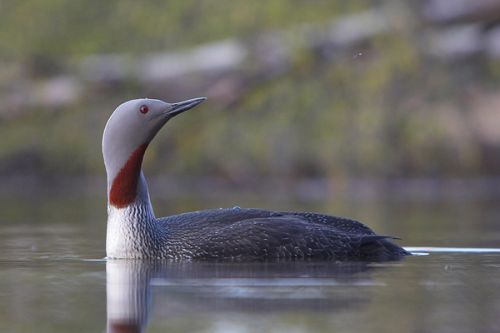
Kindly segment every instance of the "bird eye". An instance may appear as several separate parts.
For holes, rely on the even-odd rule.
[[[142,114],[146,114],[149,110],[148,106],[146,105],[142,105],[139,110]]]

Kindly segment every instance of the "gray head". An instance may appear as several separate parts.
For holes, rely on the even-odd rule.
[[[135,192],[136,188],[130,189],[130,187],[136,186],[142,162],[142,157],[147,146],[157,133],[168,120],[181,113],[194,107],[204,101],[207,98],[201,97],[175,103],[168,103],[160,100],[152,99],[137,99],[128,101],[120,105],[113,113],[108,121],[104,130],[102,145],[102,149],[108,180],[108,191],[110,191],[118,175],[128,176],[121,180],[121,186],[129,187],[127,190]]]

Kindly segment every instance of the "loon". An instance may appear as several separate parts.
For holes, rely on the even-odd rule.
[[[410,254],[389,240],[395,237],[377,235],[370,228],[355,220],[308,212],[291,212],[244,208],[211,209],[158,218],[154,214],[142,168],[143,157],[149,144],[162,127],[171,119],[203,102],[207,98],[199,97],[176,103],[170,103],[155,99],[134,99],[119,105],[108,120],[103,133],[102,150],[107,177],[107,224],[106,253],[108,258],[139,259],[206,260],[258,261],[263,260],[321,260],[344,261],[375,261],[396,260]]]

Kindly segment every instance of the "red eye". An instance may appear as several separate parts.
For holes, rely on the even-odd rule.
[[[141,113],[146,114],[149,110],[148,106],[144,105],[142,105],[139,110]]]

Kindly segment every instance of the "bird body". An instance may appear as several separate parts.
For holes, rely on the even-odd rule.
[[[151,99],[141,99],[125,102],[117,108],[107,123],[103,137],[103,153],[108,179],[108,220],[106,249],[108,258],[119,258],[193,260],[277,260],[316,259],[341,261],[356,260],[378,261],[399,259],[408,254],[405,250],[391,242],[390,237],[377,235],[370,228],[355,220],[308,212],[280,212],[257,209],[246,209],[238,207],[223,209],[214,209],[192,212],[160,218],[156,218],[150,200],[146,180],[141,169],[143,156],[148,145],[162,126],[172,117],[201,103],[205,98],[198,98],[173,104]]]

